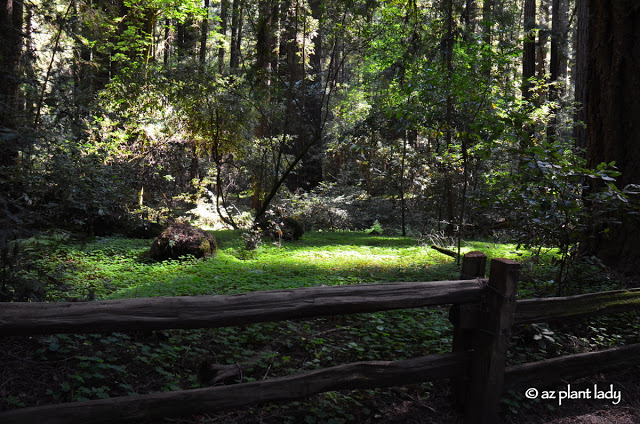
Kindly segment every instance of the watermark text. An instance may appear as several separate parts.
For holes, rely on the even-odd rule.
[[[557,401],[558,405],[562,405],[563,401],[570,400],[588,399],[605,400],[611,401],[612,405],[617,405],[620,403],[622,396],[621,391],[614,389],[614,385],[610,383],[609,387],[599,387],[597,383],[591,387],[585,389],[579,390],[572,388],[569,383],[565,389],[559,390],[542,391],[535,388],[530,388],[526,390],[524,394],[526,398],[530,399],[553,400]]]

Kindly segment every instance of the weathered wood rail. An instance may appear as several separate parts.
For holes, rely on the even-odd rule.
[[[318,287],[253,292],[231,295],[138,298],[90,302],[46,303],[3,303],[0,310],[0,336],[58,333],[137,330],[152,330],[174,328],[212,328],[282,320],[420,307],[452,303],[479,302],[485,282],[479,279],[471,280]]]
[[[548,321],[569,318],[579,318],[604,314],[617,313],[634,310],[640,308],[640,288],[626,290],[619,290],[572,296],[547,298],[520,300],[517,304],[515,324],[521,324]]]
[[[460,280],[448,281],[304,288],[246,293],[234,295],[126,299],[83,303],[0,303],[0,336],[179,328],[208,328],[293,319],[453,304],[450,314],[454,327],[453,352],[399,361],[367,361],[341,365],[263,381],[171,392],[123,397],[18,409],[0,413],[1,423],[107,423],[190,415],[270,401],[293,400],[328,391],[393,386],[439,379],[451,379],[458,401],[465,407],[467,423],[493,423],[499,421],[499,400],[504,388],[517,389],[530,385],[552,384],[562,378],[575,378],[640,361],[640,344],[513,366],[505,367],[509,336],[513,325],[631,310],[640,306],[640,289],[555,298],[516,301],[520,264],[506,259],[492,259],[489,279],[485,281],[486,256],[478,251],[465,254]]]
[[[362,389],[416,383],[437,379],[459,377],[467,372],[465,365],[469,363],[470,353],[452,354],[434,355],[402,361],[381,361],[359,362],[311,371],[296,375],[253,382],[197,389],[78,402],[37,407],[0,414],[0,422],[7,424],[41,423],[56,424],[81,423],[119,423],[141,418],[156,419],[193,415],[197,411],[214,411],[244,406],[258,402],[296,400],[318,393],[346,389]]]

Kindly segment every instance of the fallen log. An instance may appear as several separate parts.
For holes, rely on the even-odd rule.
[[[455,252],[451,250],[441,247],[434,245],[432,245],[431,248],[433,248],[435,250],[439,251],[439,252],[451,257],[456,258],[458,257],[458,254]]]

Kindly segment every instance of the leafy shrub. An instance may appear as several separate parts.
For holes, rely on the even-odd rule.
[[[383,232],[383,228],[380,223],[379,220],[376,219],[373,224],[369,229],[365,230],[365,234],[366,233],[370,235],[381,235]]]
[[[307,229],[345,229],[352,227],[351,215],[349,211],[349,207],[362,192],[360,190],[342,193],[338,189],[334,184],[321,183],[319,187],[313,191],[304,193],[291,199],[288,208],[291,214],[301,217]]]
[[[46,280],[56,281],[49,273],[43,276],[43,272],[36,269],[45,254],[58,251],[64,244],[69,242],[70,238],[69,233],[59,231],[21,239],[12,240],[0,239],[0,301],[42,301],[47,300],[48,294]]]
[[[262,239],[262,235],[261,231],[257,228],[251,228],[242,233],[242,238],[245,243],[245,249],[250,251],[258,248],[261,243]]]
[[[321,183],[317,189],[294,196],[283,203],[281,207],[285,209],[289,216],[297,217],[304,223],[305,229],[340,230],[365,230],[371,227],[377,221],[386,228],[391,228],[399,226],[398,214],[395,204],[386,197],[376,198],[372,197],[363,190],[355,187],[340,187],[335,184]]]
[[[292,241],[299,240],[304,233],[304,227],[300,221],[290,216],[285,216],[283,211],[279,210],[277,211],[268,211],[264,219],[258,222],[257,226],[262,232],[262,234],[275,240],[283,240]]]
[[[164,230],[164,226],[160,223],[147,220],[144,220],[135,226],[131,226],[127,231],[126,236],[132,238],[138,238],[143,239],[154,238],[160,236]]]

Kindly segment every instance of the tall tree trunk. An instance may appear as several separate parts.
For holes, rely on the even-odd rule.
[[[465,32],[464,34],[465,40],[469,40],[471,36],[473,36],[476,30],[476,14],[477,16],[476,7],[476,0],[466,0],[464,13],[463,18],[464,18]]]
[[[36,44],[34,40],[34,13],[37,13],[37,6],[31,3],[26,3],[24,13],[25,18],[24,27],[24,49],[21,60],[23,65],[21,72],[28,81],[37,81],[36,64],[37,59],[36,54]],[[27,117],[35,113],[36,101],[35,93],[29,90],[32,93],[25,93],[23,97],[24,111]]]
[[[242,39],[243,13],[244,0],[233,0],[232,7],[231,41],[230,56],[230,67],[232,74],[238,70],[240,61],[240,55]]]
[[[35,116],[33,124],[34,129],[38,129],[40,122],[42,108],[44,104],[47,88],[51,74],[53,71],[57,52],[58,52],[62,34],[64,29],[61,23],[54,38],[54,44],[48,66],[46,70],[39,96],[37,102]],[[60,22],[65,22],[74,4],[70,2]]]
[[[323,149],[322,120],[322,96],[319,90],[313,87],[323,87],[322,74],[323,32],[322,21],[324,20],[322,2],[319,0],[311,0],[309,4],[313,18],[319,21],[319,26],[316,37],[313,40],[314,48],[309,58],[312,73],[308,86],[307,107],[312,136],[311,137],[319,141],[310,151],[309,156],[305,162],[307,187],[308,189],[316,187],[323,179],[322,153]]]
[[[308,58],[306,48],[308,12],[296,2],[294,18],[296,23],[291,29],[289,45],[290,49],[288,62],[290,77],[290,88],[299,87],[294,94],[291,89],[292,109],[289,116],[299,116],[294,149],[294,154],[298,155],[305,149],[310,140],[317,140],[305,156],[295,174],[290,176],[288,187],[292,190],[301,189],[308,190],[315,188],[323,179],[322,156],[322,113],[321,94],[317,88],[322,85],[321,66],[322,44],[322,28],[318,29],[318,33],[313,40],[314,48]],[[320,22],[322,18],[321,3],[317,0],[312,0],[309,4],[312,17]],[[303,35],[303,44],[299,48],[296,41],[296,36],[299,32]],[[311,65],[309,75],[305,65],[305,61]]]
[[[586,152],[587,146],[587,134],[585,125],[586,119],[586,104],[588,103],[587,94],[588,50],[589,28],[589,5],[588,0],[582,0],[577,3],[577,22],[578,26],[577,30],[576,43],[575,86],[575,100],[578,105],[575,117],[574,132],[574,138],[576,141],[576,146],[580,152]]]
[[[273,76],[272,69],[276,38],[274,32],[274,22],[277,22],[278,14],[273,12],[275,0],[258,0],[258,16],[255,31],[255,48],[256,52],[255,71],[255,84],[261,104],[266,108],[271,102],[272,89],[271,85]],[[266,211],[267,207],[264,193],[268,190],[268,179],[265,174],[268,162],[265,150],[260,167],[260,172],[253,175],[253,186],[252,205],[256,212],[256,223]],[[254,132],[256,139],[265,138],[269,139],[277,134],[271,120],[268,119],[267,114],[262,114]],[[278,158],[272,161],[274,173],[273,177],[274,185],[278,178],[283,150],[271,150],[271,154],[279,154]],[[286,140],[286,135],[281,133],[281,140]],[[275,61],[279,60],[276,55]]]
[[[553,0],[552,7],[552,26],[551,37],[550,60],[550,80],[556,82],[561,82],[566,77],[568,60],[567,48],[569,24],[568,23],[568,0]],[[561,94],[562,86],[560,90],[556,90],[556,94]]]
[[[288,126],[283,131],[295,136],[291,144],[287,149],[288,154],[298,155],[302,150],[306,142],[303,106],[301,102],[305,101],[302,84],[304,84],[304,74],[303,53],[298,44],[298,34],[300,30],[300,17],[301,9],[297,0],[284,2],[281,24],[281,30],[284,34],[280,43],[284,66],[280,70],[283,80],[288,81],[286,92],[286,113],[288,117],[295,117],[295,123]],[[303,161],[297,173],[291,173],[287,181],[287,185],[290,190],[294,191],[301,187],[304,178],[302,174]]]
[[[262,86],[270,86],[271,82],[274,59],[275,44],[274,25],[278,18],[274,0],[260,0],[258,5],[259,13],[256,31],[256,65],[258,84]],[[275,61],[278,61],[276,56]]]
[[[523,50],[522,96],[526,99],[532,98],[530,90],[531,86],[529,79],[535,75],[536,61],[535,25],[536,21],[536,0],[525,0],[524,7],[524,26],[525,40]]]
[[[407,131],[405,131],[402,148],[400,168],[399,187],[400,196],[401,218],[401,224],[402,236],[405,237],[407,232],[406,231],[406,213],[405,172],[406,165],[407,147],[409,143],[409,136]]]
[[[79,18],[74,23],[72,31],[82,37],[75,40],[73,51],[73,61],[72,70],[74,79],[73,90],[73,101],[75,109],[73,119],[74,123],[72,130],[76,139],[80,139],[83,135],[83,121],[90,109],[88,106],[95,93],[97,82],[92,69],[94,65],[93,60],[93,48],[82,39],[91,40],[93,36],[85,22],[87,11],[93,7],[91,0],[84,2],[73,0],[73,14]]]
[[[536,45],[536,75],[539,80],[545,78],[547,71],[547,63],[548,43],[550,39],[550,32],[549,23],[551,10],[550,9],[551,5],[549,0],[541,0],[540,11],[537,27],[539,28],[538,39]]]
[[[568,0],[553,0],[552,7],[552,25],[550,55],[550,80],[552,83],[550,90],[550,100],[554,102],[559,102],[564,94],[565,89],[564,85],[567,72],[568,57],[567,53],[568,29]],[[547,135],[549,139],[554,139],[558,122],[557,112],[551,121],[547,130]]]
[[[446,150],[451,149],[453,138],[453,94],[451,86],[453,82],[453,52],[454,42],[453,19],[453,0],[448,0],[446,4],[446,30],[445,39],[443,45],[443,59],[447,77],[446,110],[446,127],[445,132]],[[447,220],[446,233],[453,234],[455,218],[454,214],[453,183],[451,170],[446,165],[445,178],[445,186],[447,213]]]
[[[207,46],[207,42],[209,26],[208,20],[209,14],[209,8],[210,0],[204,0],[204,4],[203,7],[204,11],[204,15],[203,20],[201,24],[200,41],[199,62],[202,68],[204,69],[206,62]],[[226,16],[223,17],[221,12],[222,24],[222,28],[224,28],[224,32],[222,32],[223,36],[226,31]],[[222,10],[226,10],[224,8],[226,3],[227,2],[223,0],[221,3]],[[224,58],[224,49],[222,49],[223,53],[222,53]]]
[[[224,73],[225,65],[225,46],[224,39],[226,38],[228,23],[228,18],[229,0],[221,0],[220,7],[220,29],[221,41],[218,50],[218,63],[219,73],[222,74]],[[210,0],[206,0],[207,3]]]
[[[640,115],[640,96],[634,94],[640,92],[640,73],[637,68],[640,61],[640,9],[636,0],[589,0],[589,21],[586,62],[587,66],[585,106],[587,130],[586,134],[587,166],[596,167],[599,163],[615,161],[618,169],[622,174],[615,183],[622,188],[629,184],[640,184],[640,126],[638,122]],[[640,259],[640,225],[638,218],[623,214],[615,217],[623,224],[611,226],[609,232],[597,232],[597,255],[605,262],[622,270],[636,270]]]
[[[15,159],[19,145],[5,136],[4,132],[16,130],[18,126],[18,118],[20,107],[20,101],[19,90],[21,82],[20,62],[22,54],[23,30],[24,19],[23,14],[23,2],[16,0],[0,0],[0,165],[11,165]]]
[[[483,37],[483,41],[487,44],[491,43],[492,38],[491,36],[495,18],[493,9],[495,0],[484,0],[482,10],[482,23],[483,29],[482,33]]]
[[[197,37],[197,31],[193,27],[193,18],[187,18],[184,23],[177,23],[177,55],[180,57],[191,57],[195,58],[198,52],[197,47],[199,39]]]
[[[163,63],[165,66],[169,64],[168,63],[170,55],[171,43],[170,39],[171,31],[171,22],[169,18],[167,18],[164,25],[163,46]]]
[[[484,0],[482,10],[482,39],[484,44],[489,48],[492,44],[492,37],[494,17],[493,14],[493,4],[494,0]],[[487,79],[491,77],[492,61],[491,55],[482,62],[482,75]]]

